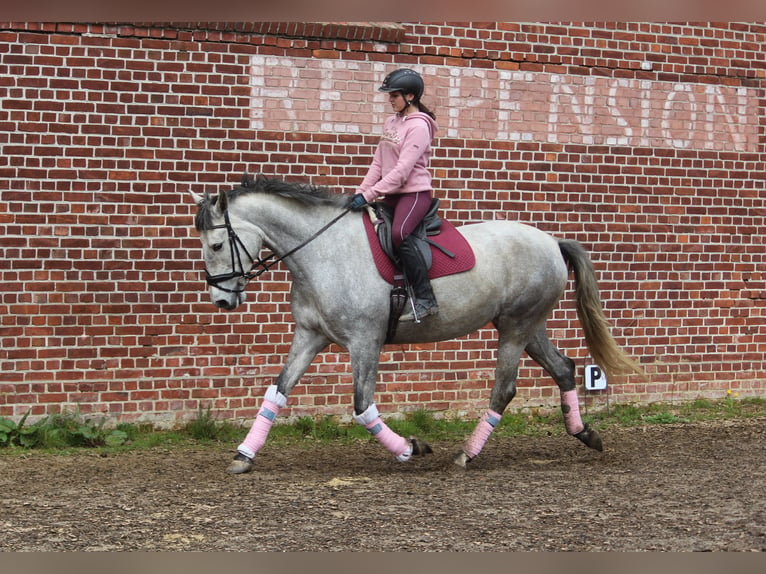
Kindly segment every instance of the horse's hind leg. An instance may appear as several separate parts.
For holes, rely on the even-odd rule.
[[[582,421],[579,411],[579,406],[574,375],[575,371],[574,362],[559,351],[547,337],[545,329],[541,329],[527,346],[526,350],[530,357],[543,367],[551,376],[559,387],[560,393],[561,407],[567,432],[580,440],[586,445],[599,451],[603,449],[601,436]]]
[[[516,394],[516,383],[518,372],[518,364],[524,349],[523,344],[519,344],[514,337],[506,336],[501,333],[497,355],[497,364],[494,384],[491,395],[489,408],[481,417],[472,434],[466,442],[462,451],[457,454],[454,459],[455,464],[464,468],[466,464],[480,453],[501,418],[504,411]]]

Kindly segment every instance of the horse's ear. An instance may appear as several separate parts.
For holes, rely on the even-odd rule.
[[[218,208],[222,214],[228,209],[228,197],[225,191],[221,191],[218,196]]]
[[[195,204],[200,205],[204,200],[203,196],[195,192],[190,190],[189,192],[191,195]]]

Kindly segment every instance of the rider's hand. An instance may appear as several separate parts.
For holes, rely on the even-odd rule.
[[[362,194],[358,193],[351,197],[347,203],[347,208],[354,210],[358,210],[365,206],[367,202]]]

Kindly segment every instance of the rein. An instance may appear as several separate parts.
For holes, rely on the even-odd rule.
[[[246,247],[233,228],[230,221],[228,210],[224,211],[224,224],[213,226],[209,229],[227,229],[231,255],[232,272],[212,275],[205,269],[207,284],[227,293],[243,293],[247,282],[270,270],[274,266],[310,243],[346,215],[351,209],[347,208],[337,216],[302,243],[280,256],[276,255],[273,251],[264,258],[252,258]],[[241,289],[231,289],[220,286],[220,283],[236,278],[244,278],[246,282]],[[240,247],[251,263],[250,271],[245,271],[240,253]]]

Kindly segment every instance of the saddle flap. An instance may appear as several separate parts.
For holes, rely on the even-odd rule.
[[[431,226],[438,232],[433,235],[428,235],[425,230],[427,225],[419,226],[421,230],[419,242],[427,254],[429,273],[431,279],[471,270],[476,262],[473,251],[467,241],[452,224],[436,215],[439,205],[439,199],[435,197],[429,210]],[[374,202],[367,210],[369,217],[363,214],[363,221],[376,266],[382,278],[391,284],[395,284],[394,275],[398,272],[390,234],[391,223],[393,219],[393,208],[380,202]]]

